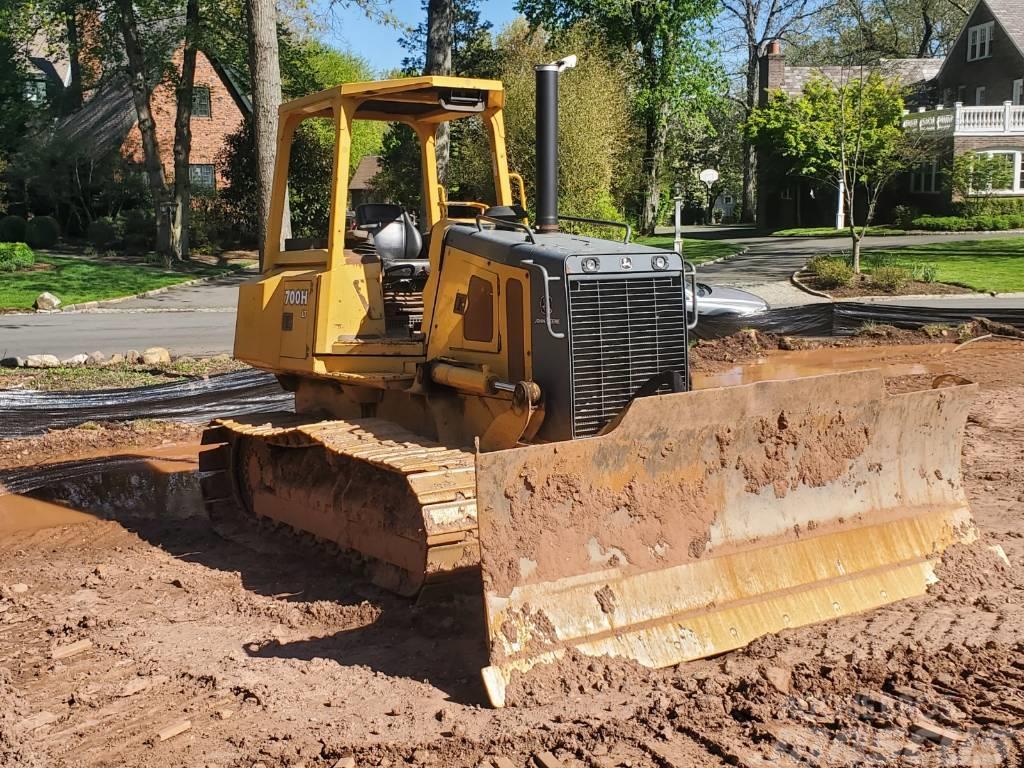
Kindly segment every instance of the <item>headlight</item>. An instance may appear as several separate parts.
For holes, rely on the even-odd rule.
[[[667,257],[662,255],[655,255],[652,260],[652,266],[654,270],[663,271],[668,269],[669,265],[669,261]]]
[[[584,272],[592,273],[600,270],[600,260],[594,257],[587,257],[582,260],[582,268]]]

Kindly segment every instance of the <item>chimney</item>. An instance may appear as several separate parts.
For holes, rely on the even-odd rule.
[[[559,231],[558,216],[558,80],[561,72],[576,66],[577,56],[571,55],[553,63],[535,66],[536,89],[536,160],[537,230],[542,233],[550,233]]]
[[[783,88],[785,81],[785,58],[782,52],[781,41],[776,39],[769,41],[759,63],[759,73],[758,105],[763,106],[767,103],[770,92]]]

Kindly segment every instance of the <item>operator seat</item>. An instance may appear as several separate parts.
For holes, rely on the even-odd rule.
[[[363,204],[355,209],[356,226],[368,233],[385,272],[392,267],[413,262],[427,261],[420,257],[423,245],[423,237],[410,217],[399,205],[383,204]],[[417,267],[423,266],[417,263]]]

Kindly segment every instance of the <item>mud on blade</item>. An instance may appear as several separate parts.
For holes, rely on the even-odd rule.
[[[478,517],[491,664],[482,672],[492,704],[502,706],[510,674],[556,658],[571,646],[585,654],[627,657],[654,668],[737,648],[762,635],[868,609],[923,592],[934,579],[933,560],[949,545],[975,536],[961,480],[960,451],[966,415],[976,389],[974,384],[887,396],[879,371],[865,371],[646,398],[635,401],[614,431],[595,438],[481,454],[477,458]]]

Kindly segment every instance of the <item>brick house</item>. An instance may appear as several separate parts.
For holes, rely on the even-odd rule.
[[[932,91],[934,101],[907,114],[903,123],[905,129],[925,132],[939,139],[940,147],[934,160],[914,170],[902,190],[912,204],[924,210],[944,211],[951,202],[949,192],[942,187],[942,173],[955,156],[967,151],[1004,156],[1013,169],[1013,185],[994,194],[1009,197],[1024,196],[1024,2],[1020,0],[978,0],[934,80]]]
[[[1004,154],[1015,170],[1013,188],[996,193],[1008,196],[1024,196],[1024,0],[978,0],[946,58],[882,60],[879,67],[884,75],[897,79],[907,87],[907,112],[902,123],[906,130],[924,131],[936,139],[935,159],[894,182],[879,207],[877,221],[886,221],[894,204],[909,204],[929,213],[949,210],[952,201],[943,181],[943,173],[955,156],[969,150]],[[837,195],[835,190],[818,188],[801,179],[772,176],[770,157],[759,157],[758,196],[758,223],[769,228],[833,225],[837,222]],[[774,90],[798,97],[805,82],[812,76],[823,76],[838,82],[850,68],[787,66],[778,42],[771,44],[760,62],[759,104],[765,104]]]
[[[213,190],[223,187],[225,181],[218,169],[217,160],[230,136],[239,129],[245,116],[251,112],[251,104],[232,74],[212,56],[200,51],[197,55],[191,124],[192,138],[190,157],[190,174],[195,190]],[[143,164],[143,153],[138,121],[131,90],[126,77],[117,75],[110,78],[89,96],[82,107],[58,122],[55,133],[61,140],[85,155],[99,157],[116,150],[131,163]],[[173,153],[176,95],[173,83],[166,79],[155,87],[151,96],[151,106],[164,170],[168,180],[173,178]],[[171,60],[180,68],[182,52],[179,47]]]

